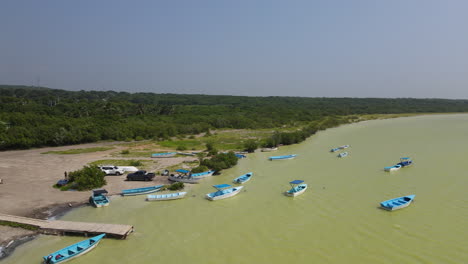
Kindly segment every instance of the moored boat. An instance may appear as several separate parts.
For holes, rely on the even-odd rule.
[[[384,168],[385,171],[394,171],[399,170],[402,166],[398,164],[397,165],[385,167]]]
[[[160,190],[164,185],[159,185],[155,186],[145,187],[139,188],[122,190],[121,195],[124,196],[130,196],[146,194],[156,192]]]
[[[233,180],[234,184],[235,183],[241,184],[246,182],[250,180],[253,175],[253,173],[251,172],[244,174],[240,176]]]
[[[147,201],[156,201],[171,200],[180,199],[184,198],[187,193],[188,192],[178,192],[176,193],[161,194],[153,195],[147,195]]]
[[[290,184],[292,188],[284,193],[287,196],[294,197],[303,194],[307,188],[308,187],[307,184],[303,183],[305,181],[301,180],[293,180],[295,181],[291,181]]]
[[[413,161],[408,157],[402,157],[401,159],[400,157],[400,162],[393,166],[384,167],[384,170],[387,171],[392,171],[399,170],[401,168],[413,165]]]
[[[186,183],[193,184],[198,184],[200,179],[203,177],[194,178],[190,176],[184,175],[177,175],[171,174],[168,178],[170,181]]]
[[[270,152],[278,150],[278,148],[277,147],[274,147],[270,148],[262,148],[261,151],[264,152]]]
[[[197,178],[198,179],[207,177],[212,176],[215,171],[211,170],[209,171],[198,173],[193,173],[189,175],[193,178]]]
[[[232,187],[228,184],[220,184],[218,185],[213,185],[213,187],[218,190],[215,192],[206,194],[206,198],[211,201],[216,200],[224,199],[238,194],[243,187],[244,186]]]
[[[102,234],[82,241],[62,249],[43,257],[44,263],[48,264],[61,263],[82,255],[88,252],[97,246],[102,238],[106,235]]]
[[[94,189],[96,190],[92,190],[92,193],[90,199],[89,197],[89,202],[94,206],[98,208],[99,207],[108,206],[110,202],[109,198],[105,195],[108,193],[107,190],[103,189]]]
[[[339,153],[338,156],[339,157],[341,158],[344,157],[348,156],[348,152],[341,152],[343,153]]]
[[[150,156],[153,158],[166,158],[173,157],[178,153],[176,152],[167,152],[163,153],[155,153]]]
[[[404,208],[410,205],[413,200],[414,200],[415,196],[416,195],[407,195],[409,196],[405,196],[396,198],[381,202],[380,204],[381,208],[382,208],[389,211],[393,211],[395,210]]]
[[[269,160],[283,160],[292,159],[296,157],[298,155],[294,154],[290,154],[292,155],[275,156],[273,156],[269,157]]]
[[[349,145],[344,145],[334,148],[331,149],[330,152],[335,152],[340,150],[345,149],[349,147]]]

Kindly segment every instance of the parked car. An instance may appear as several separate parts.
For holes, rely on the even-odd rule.
[[[148,172],[144,170],[140,170],[133,173],[128,174],[127,176],[127,180],[130,181],[148,181],[152,180],[155,176],[155,174],[153,173],[148,173]]]
[[[110,165],[105,165],[103,166],[99,166],[100,169],[107,175],[121,175],[125,173],[125,170],[116,166]]]

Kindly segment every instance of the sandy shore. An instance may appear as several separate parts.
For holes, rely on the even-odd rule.
[[[114,159],[110,154],[125,148],[114,145],[116,143],[94,143],[69,146],[0,152],[0,178],[3,182],[0,186],[0,213],[45,219],[62,214],[67,211],[87,203],[91,191],[80,192],[76,191],[61,191],[52,187],[56,182],[64,177],[64,172],[77,170],[93,161],[104,159]],[[125,181],[126,175],[120,176],[106,176],[107,185],[103,187],[111,194],[119,194],[121,190],[169,183],[167,177],[157,176],[152,182],[133,181],[129,182]],[[34,232],[17,228],[0,226],[0,255],[9,253],[19,241],[34,235]],[[113,144],[114,149],[105,151],[77,154],[60,155],[56,154],[41,154],[42,152],[82,148],[88,148]],[[147,171],[159,171],[187,160],[193,160],[193,157],[174,157],[176,158],[158,159]],[[143,159],[140,157],[132,159]]]

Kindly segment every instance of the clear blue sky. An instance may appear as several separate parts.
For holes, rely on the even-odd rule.
[[[51,1],[46,0],[2,0],[0,7],[0,84],[37,85],[72,90],[110,90],[136,92],[217,94],[263,96],[358,97],[468,98],[468,0],[324,0],[320,1],[192,0],[185,1],[173,0],[128,1],[106,0]]]

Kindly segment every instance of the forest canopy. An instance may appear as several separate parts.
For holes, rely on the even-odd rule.
[[[304,130],[297,133],[313,134],[316,130],[334,126],[343,122],[342,116],[373,114],[424,113],[468,112],[468,100],[396,98],[391,99],[377,98],[316,98],[294,97],[258,97],[236,96],[135,93],[108,91],[70,91],[37,87],[0,85],[0,150],[19,149],[44,146],[54,146],[93,142],[101,140],[164,139],[179,135],[190,135],[222,128],[246,129],[272,128],[303,125]]]

